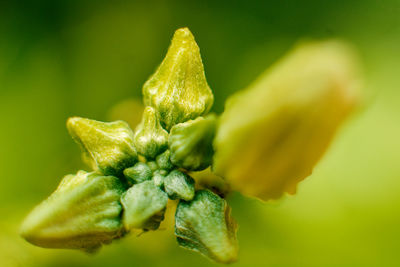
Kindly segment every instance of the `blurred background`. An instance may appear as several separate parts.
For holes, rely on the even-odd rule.
[[[201,50],[207,78],[215,96],[214,112],[222,113],[224,100],[234,92],[243,88],[301,39],[343,38],[354,44],[363,59],[366,82],[364,105],[340,130],[333,144],[312,175],[300,184],[297,195],[285,197],[278,202],[264,203],[235,194],[228,199],[239,226],[238,236],[241,247],[237,266],[400,266],[400,1],[350,0],[320,1],[314,0],[248,1],[168,1],[36,0],[0,1],[0,112],[1,116],[0,151],[0,266],[203,266],[216,265],[199,255],[179,248],[172,233],[173,225],[166,223],[161,231],[128,237],[103,248],[98,254],[92,256],[76,251],[42,249],[30,245],[18,236],[18,229],[23,218],[32,208],[51,193],[64,175],[86,167],[81,163],[79,149],[68,135],[65,126],[66,118],[75,115],[101,120],[133,118],[138,114],[134,98],[141,98],[141,86],[163,58],[175,29],[188,25],[195,36]]]

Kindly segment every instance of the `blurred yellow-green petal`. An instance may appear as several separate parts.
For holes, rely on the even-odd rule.
[[[107,113],[107,120],[112,121],[121,120],[127,122],[129,126],[133,129],[140,123],[142,118],[142,114],[145,108],[140,98],[129,98],[119,102],[112,106],[112,107]]]
[[[266,200],[279,198],[284,192],[295,193],[297,184],[312,173],[313,168],[326,150],[340,125],[359,102],[361,81],[356,57],[352,49],[344,43],[337,41],[303,43],[299,45],[246,89],[229,98],[221,118],[214,143],[215,152],[213,164],[214,171],[228,180],[234,189],[244,194]]]

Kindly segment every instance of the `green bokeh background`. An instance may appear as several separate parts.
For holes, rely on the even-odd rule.
[[[80,161],[79,150],[65,130],[65,120],[74,115],[107,121],[111,108],[123,100],[141,96],[141,86],[162,59],[175,29],[188,25],[201,49],[207,77],[215,95],[214,111],[222,113],[224,100],[234,91],[240,90],[299,40],[306,38],[341,38],[349,41],[357,47],[363,61],[366,80],[364,105],[341,128],[336,139],[312,176],[300,184],[297,195],[285,197],[279,201],[265,204],[235,194],[228,198],[239,225],[238,237],[241,247],[238,266],[400,266],[400,7],[400,0],[350,0],[322,1],[313,0],[251,1],[160,1],[44,0],[30,1],[0,1],[0,112],[1,116],[0,151],[0,266],[202,266],[215,265],[199,255],[178,248],[169,225],[163,231],[128,237],[102,249],[97,255],[89,256],[80,252],[37,248],[23,241],[18,235],[19,224],[30,209],[50,194],[64,175],[85,167]]]

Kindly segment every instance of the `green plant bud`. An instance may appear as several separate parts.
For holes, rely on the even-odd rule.
[[[164,218],[164,214],[168,200],[168,195],[164,192],[151,181],[146,181],[142,183],[134,185],[123,194],[121,200],[124,210],[123,219],[123,223],[126,230],[135,229],[154,230],[158,229],[159,225]]]
[[[159,169],[159,168],[158,164],[154,161],[150,161],[146,163],[151,170],[153,172]]]
[[[167,173],[165,170],[159,170],[155,171],[152,178],[155,185],[161,188],[163,188],[164,184],[164,180]]]
[[[120,121],[111,122],[107,123],[78,117],[70,117],[67,122],[67,127],[70,134],[73,138],[82,148],[84,152],[84,157],[85,161],[91,163],[88,159],[92,159],[93,164],[89,164],[93,167],[96,166],[103,174],[110,175],[117,175],[125,168],[133,165],[137,160],[137,154],[134,146],[133,137],[133,133],[126,122]]]
[[[122,209],[119,200],[124,190],[124,187],[118,178],[111,176],[102,176],[96,173],[88,173],[84,171],[80,171],[75,175],[68,175],[64,177],[57,189],[50,197],[34,208],[24,221],[21,228],[21,236],[31,243],[40,247],[51,248],[81,249],[90,251],[99,247],[104,243],[109,243],[112,239],[120,237],[123,233],[123,229],[120,216]]]
[[[134,184],[143,182],[147,180],[150,180],[152,176],[152,172],[148,165],[146,163],[138,162],[132,167],[128,168],[123,171],[124,176],[131,182]]]
[[[257,80],[247,89],[230,98],[227,102],[225,110],[221,117],[214,143],[215,150],[213,170],[228,181],[234,189],[246,195],[257,197],[266,200],[279,198],[284,192],[294,194],[298,183],[312,173],[313,168],[325,152],[339,126],[358,103],[360,84],[355,57],[352,50],[344,44],[336,41],[326,41],[326,42],[302,44]]]
[[[187,201],[192,200],[195,194],[194,179],[188,175],[178,170],[174,170],[165,177],[164,182],[164,187],[165,191],[171,199],[182,199]]]
[[[196,171],[205,169],[211,164],[214,151],[212,145],[215,134],[217,121],[216,117],[213,113],[205,118],[199,117],[199,118],[175,125],[171,130],[169,138],[169,146],[171,153],[171,162],[176,166],[190,170],[196,170]]]
[[[238,246],[236,237],[237,225],[231,215],[231,210],[226,201],[215,194],[208,190],[201,190],[196,192],[194,199],[190,202],[180,201],[177,207],[175,218],[175,232],[179,245],[187,249],[196,251],[220,263],[230,263],[236,261],[238,252]]]
[[[158,173],[164,176],[168,175],[168,171],[161,169],[162,170],[157,170],[156,173]]]
[[[163,152],[167,148],[168,136],[168,132],[161,127],[159,120],[155,110],[151,107],[146,107],[143,114],[143,118],[141,123],[136,130],[134,139],[136,150],[137,148],[138,153],[148,158],[155,158],[159,154]]]
[[[143,86],[144,103],[149,106],[153,106],[158,112],[162,125],[168,130],[174,125],[197,117],[206,114],[210,109],[213,103],[213,94],[207,83],[201,58],[199,48],[188,28],[183,28],[176,31],[173,38],[166,57],[156,71]]]
[[[156,157],[156,160],[157,164],[159,167],[160,168],[168,171],[174,168],[174,166],[170,160],[171,153],[170,150],[166,150],[166,151]]]

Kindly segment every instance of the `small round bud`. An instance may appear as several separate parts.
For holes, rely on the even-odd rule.
[[[168,132],[161,127],[158,117],[153,107],[146,107],[143,114],[143,118],[141,123],[138,127],[135,133],[134,139],[134,143],[138,153],[150,159],[155,158],[159,154],[163,152],[168,146]]]
[[[174,168],[174,166],[170,160],[171,153],[170,150],[166,150],[166,151],[156,157],[156,160],[157,164],[159,167],[160,168],[168,171]]]
[[[178,170],[174,170],[165,177],[164,182],[164,188],[170,199],[182,199],[187,201],[191,200],[194,196],[195,192],[194,181],[190,176]]]
[[[150,180],[152,176],[152,171],[146,163],[138,162],[132,167],[128,168],[123,171],[124,176],[128,179],[127,180],[134,184],[143,182],[147,180]]]
[[[165,170],[158,170],[154,172],[152,179],[155,185],[161,188],[163,188],[164,184],[164,180],[167,173]]]

